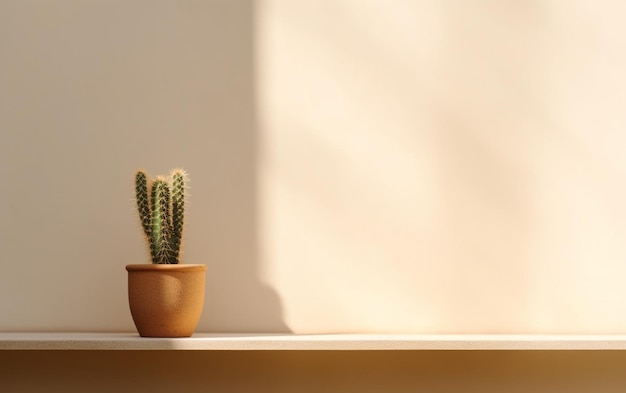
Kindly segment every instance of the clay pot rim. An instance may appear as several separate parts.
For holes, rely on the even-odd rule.
[[[131,271],[181,271],[185,272],[206,271],[208,266],[201,264],[130,264],[126,266],[126,270],[130,272]]]

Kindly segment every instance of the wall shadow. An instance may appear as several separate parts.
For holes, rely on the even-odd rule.
[[[204,313],[198,331],[259,332],[290,332],[283,320],[281,302],[277,293],[259,278],[259,255],[257,169],[258,147],[254,36],[255,32],[255,3],[251,0],[233,2],[211,2],[210,12],[205,15],[205,24],[211,26],[206,37],[206,47],[197,49],[210,51],[214,67],[205,70],[210,75],[206,95],[211,101],[200,103],[206,106],[205,121],[209,126],[202,131],[202,139],[188,148],[192,150],[190,167],[192,177],[190,202],[191,206],[190,223],[187,241],[189,245],[189,263],[207,263],[207,290]]]
[[[0,279],[1,315],[0,330],[123,331],[134,329],[128,307],[125,264],[150,263],[133,201],[133,171],[143,166],[150,175],[162,174],[179,165],[188,171],[191,179],[183,262],[208,264],[205,310],[197,331],[289,331],[283,321],[279,296],[259,279],[256,166],[257,150],[253,0],[236,1],[178,2],[165,1],[93,2],[0,2],[1,47],[4,54],[0,75],[0,175],[11,187],[2,189],[3,203],[0,209],[0,244],[6,261],[16,261]]]

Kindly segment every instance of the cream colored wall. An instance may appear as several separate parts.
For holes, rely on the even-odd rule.
[[[333,2],[268,0],[257,11],[260,20],[257,35],[260,142],[260,202],[263,275],[282,296],[286,322],[294,331],[459,332],[626,332],[626,207],[626,119],[623,106],[626,96],[626,36],[623,23],[626,5],[615,1],[348,1]]]
[[[209,265],[206,307],[199,331],[391,332],[626,332],[625,302],[626,170],[623,104],[626,94],[625,5],[616,1],[544,1],[540,2],[460,1],[70,1],[0,0],[0,247],[4,269],[0,277],[0,330],[133,330],[126,302],[124,265],[147,260],[132,202],[132,171],[141,166],[156,174],[181,165],[191,173],[192,182],[185,261]]]

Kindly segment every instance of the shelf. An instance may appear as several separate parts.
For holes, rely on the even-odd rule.
[[[626,335],[416,335],[342,334],[299,335],[293,334],[219,334],[197,333],[192,338],[141,338],[135,333],[0,333],[0,350],[238,350],[242,351],[261,350],[432,350],[626,350]]]

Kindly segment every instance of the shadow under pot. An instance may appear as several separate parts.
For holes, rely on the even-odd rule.
[[[206,266],[198,264],[136,264],[125,266],[128,273],[128,290],[130,310],[134,322],[140,336],[145,337],[189,337],[193,335],[201,316],[204,305]]]

